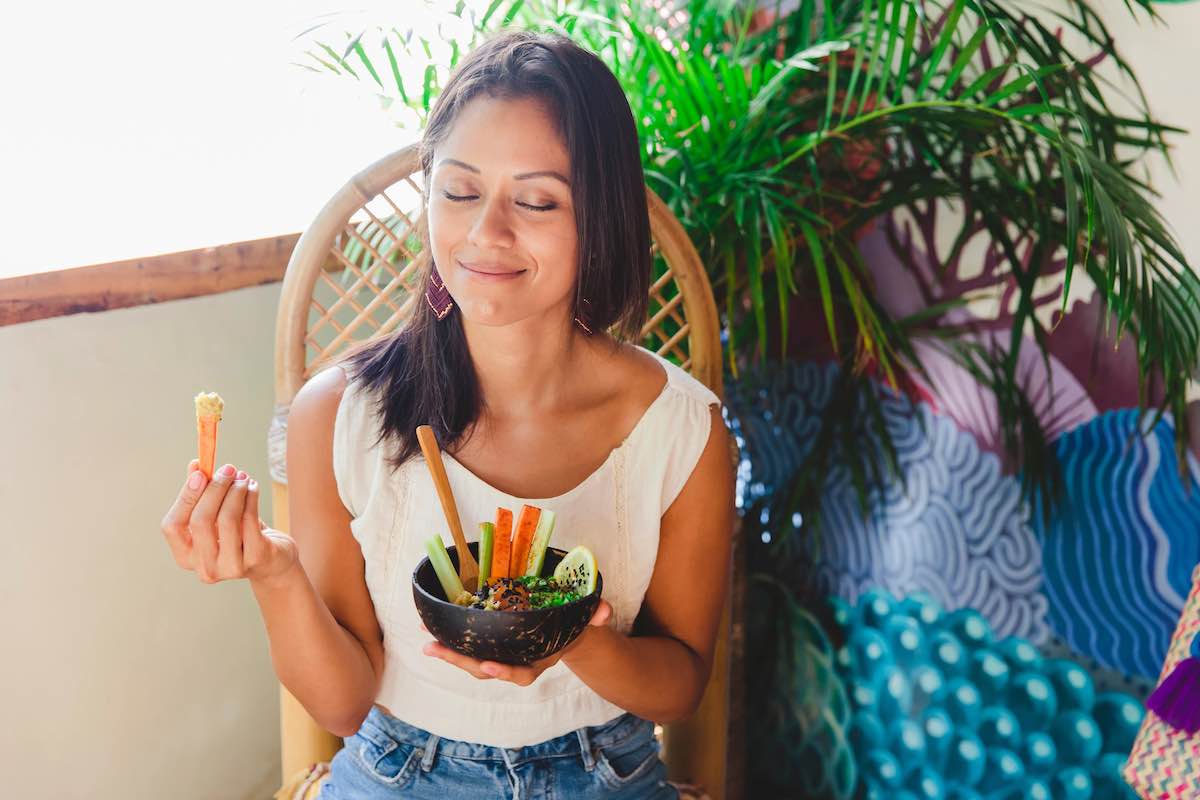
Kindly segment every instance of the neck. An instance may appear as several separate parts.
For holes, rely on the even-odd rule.
[[[565,325],[543,319],[532,319],[505,326],[482,326],[463,321],[468,348],[477,373],[486,414],[499,419],[523,416],[556,408],[569,400],[572,387],[578,384],[580,361],[589,352],[586,337],[569,320]]]

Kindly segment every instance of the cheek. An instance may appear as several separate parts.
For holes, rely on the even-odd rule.
[[[460,227],[462,227],[457,215],[448,212],[435,206],[428,208],[426,216],[430,242],[435,260],[439,262],[447,256],[447,252],[461,236]]]
[[[565,293],[572,290],[576,280],[577,267],[577,240],[573,226],[565,229],[539,231],[538,243],[534,255],[541,267],[540,279]]]
[[[462,285],[454,260],[455,255],[461,250],[469,231],[469,225],[464,223],[465,215],[444,209],[429,209],[427,220],[431,255],[442,279],[448,287],[452,295],[465,299],[463,293],[469,289]]]

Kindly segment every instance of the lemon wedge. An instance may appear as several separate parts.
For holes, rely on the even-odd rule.
[[[595,591],[597,583],[597,570],[595,556],[587,547],[580,545],[568,552],[556,567],[553,576],[560,585],[574,592],[582,597],[589,595]]]

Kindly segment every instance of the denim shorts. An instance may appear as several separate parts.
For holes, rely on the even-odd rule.
[[[413,798],[417,800],[493,800],[501,797],[516,800],[588,800],[595,797],[610,800],[675,800],[680,795],[668,782],[651,722],[627,713],[601,725],[581,728],[551,740],[519,748],[504,748],[443,739],[372,707],[357,734],[344,740],[345,746],[332,758],[330,775],[317,800],[382,800],[386,798]]]

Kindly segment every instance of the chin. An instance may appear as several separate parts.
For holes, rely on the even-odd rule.
[[[506,305],[492,300],[479,299],[472,301],[467,301],[459,306],[464,320],[474,324],[492,327],[499,327],[511,324],[522,317],[518,314],[514,314],[512,308],[506,308]]]

